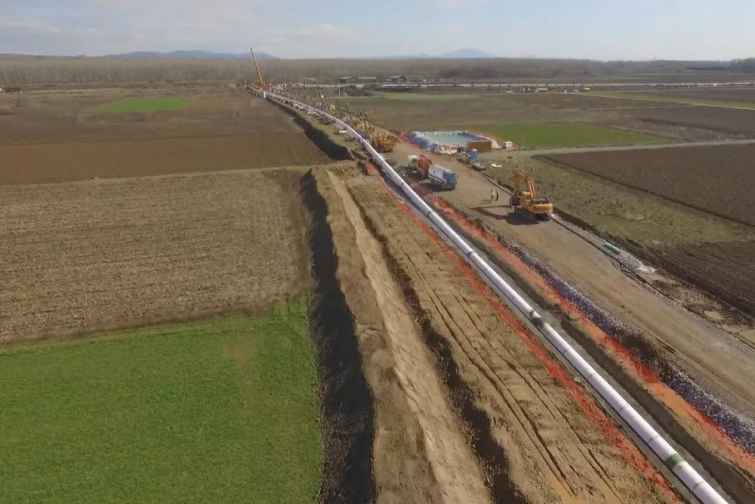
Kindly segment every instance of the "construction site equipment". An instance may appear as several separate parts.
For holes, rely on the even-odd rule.
[[[540,220],[547,220],[552,216],[553,210],[553,203],[546,197],[538,197],[533,179],[519,170],[515,170],[512,177],[512,183],[514,191],[510,199],[510,206],[516,212],[524,211]]]
[[[467,143],[467,149],[474,150],[481,152],[490,152],[492,149],[492,144],[491,140],[487,139],[477,140],[471,141]]]
[[[377,151],[381,153],[388,153],[393,152],[394,147],[397,141],[396,137],[387,133],[378,132],[371,136],[370,141]]]
[[[443,190],[451,190],[455,188],[458,180],[457,174],[451,169],[438,165],[433,164],[432,160],[423,155],[410,155],[407,173],[422,180],[427,179],[431,185]]]
[[[428,174],[428,178],[432,186],[434,186],[444,190],[453,190],[456,186],[458,177],[456,173],[452,170],[439,165],[432,165],[429,169]]]
[[[253,64],[254,64],[256,73],[256,86],[260,89],[267,89],[266,84],[263,78],[260,67],[256,58],[253,48],[250,48],[251,55]]]
[[[413,175],[417,176],[422,179],[428,178],[430,169],[432,165],[432,161],[424,155],[410,155],[409,158],[409,170]]]

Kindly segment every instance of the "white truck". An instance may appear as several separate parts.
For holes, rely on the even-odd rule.
[[[429,168],[428,177],[430,184],[443,190],[453,190],[456,186],[458,177],[456,173],[452,170],[439,165],[433,165]]]

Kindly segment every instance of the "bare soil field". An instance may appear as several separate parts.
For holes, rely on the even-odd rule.
[[[3,98],[11,113],[0,116],[0,155],[6,161],[0,171],[0,184],[41,183],[100,178],[118,177],[314,164],[327,162],[329,158],[306,135],[291,117],[269,103],[252,98],[240,90],[220,85],[213,87],[166,87],[154,89],[111,88],[40,91],[26,93],[17,98]],[[132,99],[160,99],[175,97],[186,101],[186,107],[175,110],[114,113],[102,107]]]
[[[615,182],[646,191],[695,208],[755,226],[755,199],[752,194],[752,188],[755,183],[755,172],[752,161],[755,157],[755,146],[749,145],[727,146],[695,147],[680,149],[637,150],[632,151],[579,153],[548,156],[550,160],[603,177]]]
[[[338,245],[339,271],[363,271],[363,280],[349,288],[360,294],[346,298],[353,305],[365,373],[373,394],[376,408],[373,468],[378,502],[480,502],[480,470],[492,502],[675,502],[678,498],[675,493],[590,397],[502,305],[497,304],[469,269],[385,189],[380,178],[356,176],[343,171],[341,181],[329,182],[336,188],[324,193],[331,209],[342,207],[340,219],[335,212],[329,217]],[[362,318],[370,306],[382,309],[376,320]],[[318,185],[329,183],[326,174],[318,175]],[[466,447],[457,448],[459,433],[465,438]],[[480,469],[463,469],[471,463]],[[340,236],[352,237],[342,242]]]
[[[302,133],[278,133],[256,132],[247,135],[131,141],[121,142],[71,143],[36,145],[17,145],[0,147],[0,154],[6,162],[0,170],[0,184],[34,184],[92,179],[97,178],[130,177],[198,172],[209,172],[236,169],[262,168],[271,166],[304,165],[328,161],[327,156]]]
[[[655,135],[669,140],[699,141],[749,137],[755,136],[755,111],[698,106],[675,102],[664,103],[663,99],[632,99],[630,93],[613,96],[600,96],[588,93],[574,94],[550,93],[526,94],[512,94],[476,89],[458,88],[444,91],[400,93],[379,93],[372,96],[335,99],[336,105],[346,105],[350,110],[367,113],[371,120],[390,129],[397,130],[461,128],[484,130],[486,126],[497,126],[516,123],[563,122],[584,122],[600,126],[608,126]]]
[[[292,133],[301,131],[290,118],[268,103],[251,97],[242,90],[222,84],[181,86],[164,84],[137,88],[125,87],[56,89],[26,92],[21,95],[0,95],[0,110],[5,109],[8,113],[0,116],[0,144],[23,144],[131,140],[242,134],[262,131]],[[178,98],[188,101],[187,106],[177,110],[114,113],[107,111],[107,105],[131,99],[155,99]]]
[[[653,256],[658,264],[684,279],[702,287],[730,304],[739,307],[755,317],[755,241],[750,241],[734,242],[702,243],[680,247],[659,247],[650,249],[648,253]]]
[[[676,106],[671,107],[646,108],[628,114],[627,120],[633,119],[641,122],[644,126],[651,129],[656,125],[663,127],[678,127],[712,131],[720,133],[727,137],[745,137],[750,138],[755,136],[755,111],[696,106]]]
[[[684,88],[656,89],[640,92],[642,95],[675,98],[688,98],[692,100],[711,101],[718,101],[726,103],[746,103],[755,104],[755,88],[751,87],[716,87],[709,86],[702,88]]]
[[[563,121],[606,122],[619,120],[625,111],[633,111],[658,107],[660,104],[593,96],[588,94],[570,95],[551,93],[521,95],[465,89],[464,91],[437,93],[386,93],[368,97],[337,99],[336,105],[345,104],[352,110],[367,113],[373,121],[390,129],[406,131],[415,129],[478,128],[482,125],[494,125],[507,122],[536,121],[558,122]]]
[[[0,290],[0,343],[70,335],[98,330],[197,318],[219,313],[254,310],[304,291],[308,285],[307,258],[301,202],[297,199],[301,170],[291,169],[107,180],[45,185],[0,186],[0,276],[3,280]]]

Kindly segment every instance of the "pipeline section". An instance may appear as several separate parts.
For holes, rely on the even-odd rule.
[[[608,381],[604,378],[510,285],[506,282],[484,258],[479,254],[420,196],[411,187],[377,151],[373,146],[346,122],[325,112],[287,97],[270,92],[253,89],[261,97],[294,106],[311,114],[327,118],[346,131],[367,151],[374,162],[379,165],[385,176],[389,178],[428,220],[455,245],[469,263],[475,267],[491,284],[533,324],[550,343],[578,372],[630,427],[635,433],[703,504],[727,504],[727,500],[715,489],[672,447],[670,443],[643,418],[632,405],[628,403]]]

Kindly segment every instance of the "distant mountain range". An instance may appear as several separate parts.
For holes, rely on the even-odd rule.
[[[141,51],[109,55],[109,57],[120,59],[223,59],[228,60],[245,59],[250,58],[250,53],[225,53],[195,50],[182,50],[178,51],[167,52],[147,51]],[[257,59],[278,59],[271,55],[265,53],[256,53]]]
[[[440,57],[445,58],[459,59],[474,58],[495,58],[496,56],[481,50],[470,48],[464,48],[457,50],[453,51],[442,54]]]
[[[130,52],[126,53],[109,55],[108,57],[120,59],[221,59],[229,60],[246,59],[250,57],[249,53],[232,53],[216,52],[197,50],[180,50],[169,52],[147,51]],[[424,53],[389,56],[374,58],[377,59],[431,59],[431,58],[454,59],[496,58],[495,55],[477,49],[467,48],[457,50],[439,54],[428,54]],[[278,59],[274,56],[267,53],[256,53],[257,58],[261,60]]]
[[[394,55],[376,59],[430,59],[434,58],[439,59],[470,59],[493,58],[498,57],[494,55],[481,50],[470,48],[465,48],[457,50],[438,54],[419,53],[415,54]]]

